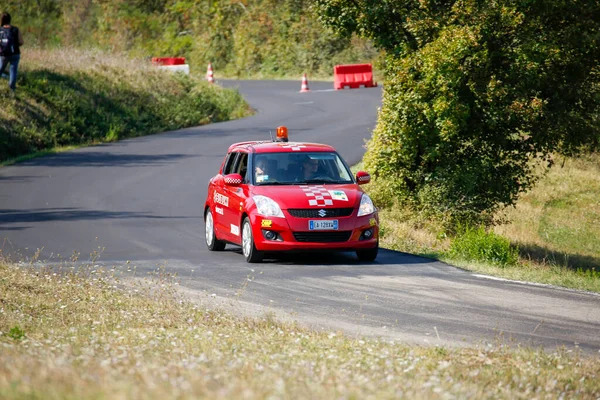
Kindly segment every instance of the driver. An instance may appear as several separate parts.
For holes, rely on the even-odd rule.
[[[317,176],[319,166],[319,162],[317,159],[313,159],[307,156],[303,162],[303,176],[304,180],[308,180],[312,179],[316,176]]]
[[[258,182],[263,182],[269,179],[267,162],[266,158],[262,157],[260,157],[256,159],[255,168],[255,181]]]

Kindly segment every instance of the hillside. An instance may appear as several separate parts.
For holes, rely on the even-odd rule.
[[[30,50],[24,55],[16,98],[6,98],[0,113],[0,162],[13,158],[65,146],[78,146],[111,141],[237,118],[251,114],[251,110],[237,91],[224,89],[216,85],[210,85],[205,80],[157,70],[148,63],[123,55],[65,49],[61,50]]]

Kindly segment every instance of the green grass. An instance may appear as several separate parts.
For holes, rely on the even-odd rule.
[[[170,130],[239,118],[250,114],[251,110],[237,91],[209,84],[203,79],[158,70],[145,61],[112,54],[65,49],[52,51],[30,50],[23,55],[17,92],[19,97],[5,99],[0,115],[0,163],[60,149],[71,146],[83,146],[96,143],[108,142]]]
[[[131,264],[103,269],[97,266],[75,268],[67,264],[55,270],[0,263],[0,399],[119,399],[132,398],[225,399],[304,398],[311,399],[462,398],[519,399],[542,398],[597,398],[600,394],[600,359],[564,350],[545,352],[537,349],[515,348],[501,344],[461,348],[411,346],[380,339],[344,336],[338,332],[313,331],[293,323],[280,323],[268,314],[257,318],[242,318],[217,310],[210,310],[179,296],[177,278],[165,274],[162,267],[142,279],[132,280],[137,268]]]
[[[488,263],[497,266],[504,267],[515,266],[518,262],[518,250],[510,244],[509,240],[492,232],[486,232],[483,226],[475,229],[469,228],[456,236],[453,240],[447,253],[450,258],[455,259]]]

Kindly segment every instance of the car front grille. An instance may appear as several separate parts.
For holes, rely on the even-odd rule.
[[[351,215],[353,211],[353,208],[313,208],[309,209],[288,209],[288,211],[293,217],[302,218],[325,218],[346,217]]]
[[[301,242],[327,243],[338,242],[343,242],[348,241],[351,235],[352,231],[336,231],[332,232],[331,231],[327,232],[293,232],[296,241]]]

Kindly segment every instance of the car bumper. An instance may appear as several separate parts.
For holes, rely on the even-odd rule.
[[[349,217],[337,218],[339,226],[337,230],[330,230],[314,231],[309,230],[309,218],[296,218],[292,217],[282,218],[273,217],[269,218],[258,215],[250,215],[255,245],[257,250],[269,252],[282,251],[315,250],[342,251],[352,251],[362,249],[370,249],[377,246],[379,233],[379,222],[377,212],[369,215],[360,217]],[[277,234],[277,240],[271,240],[264,237],[267,230]],[[370,236],[366,238],[365,231],[370,231]]]

